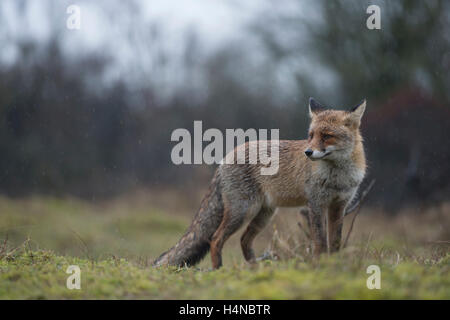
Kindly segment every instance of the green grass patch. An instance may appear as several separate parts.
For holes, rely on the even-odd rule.
[[[417,217],[385,218],[381,216],[362,216],[355,226],[356,233],[351,239],[350,246],[338,254],[323,257],[319,262],[310,258],[305,240],[296,226],[298,215],[287,215],[275,221],[256,241],[256,252],[269,249],[282,259],[277,261],[263,261],[253,266],[244,262],[240,251],[239,234],[226,243],[224,255],[224,267],[216,271],[210,271],[209,255],[197,268],[152,268],[151,261],[178,240],[190,222],[190,216],[154,208],[146,203],[123,201],[95,204],[76,200],[35,197],[29,199],[13,200],[0,197],[0,299],[450,299],[450,256],[448,248],[446,215],[426,216],[426,223]],[[70,290],[66,287],[67,267],[75,264],[81,268],[81,290]],[[377,264],[381,270],[381,289],[369,290],[366,285],[368,265]]]
[[[253,266],[242,265],[236,266],[228,266],[216,271],[211,271],[192,268],[167,268],[157,269],[140,265],[124,259],[115,258],[93,261],[82,258],[58,256],[49,251],[23,251],[3,258],[0,262],[0,299],[446,299],[450,299],[449,256],[431,265],[427,265],[410,262],[403,262],[395,266],[389,265],[381,265],[381,289],[369,290],[366,285],[367,278],[366,265],[350,260],[346,263],[338,257],[325,258],[316,264],[302,262],[294,259],[282,262],[265,261]],[[69,265],[78,265],[81,270],[81,290],[69,290],[66,286],[67,276],[66,271]]]

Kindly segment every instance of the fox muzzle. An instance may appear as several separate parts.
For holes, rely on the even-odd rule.
[[[314,160],[318,160],[322,159],[327,156],[331,154],[331,151],[323,151],[313,150],[309,148],[303,153],[310,159],[314,161]]]

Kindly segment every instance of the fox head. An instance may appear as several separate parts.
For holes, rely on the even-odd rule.
[[[351,155],[356,141],[362,139],[359,132],[360,122],[365,110],[366,104],[365,100],[348,111],[334,110],[329,109],[321,105],[312,98],[309,99],[309,112],[311,119],[311,123],[309,129],[307,147],[304,154],[311,160],[324,160],[333,161],[349,158]]]

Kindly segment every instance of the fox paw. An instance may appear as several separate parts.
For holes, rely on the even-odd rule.
[[[272,260],[278,260],[278,256],[271,251],[265,251],[261,256],[256,258],[255,260],[257,261]]]

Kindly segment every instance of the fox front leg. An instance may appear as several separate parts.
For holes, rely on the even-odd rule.
[[[323,225],[323,221],[322,217],[325,210],[326,209],[320,206],[310,205],[309,215],[309,219],[311,230],[312,247],[314,256],[318,256],[322,253],[326,251],[326,239]]]
[[[339,251],[341,242],[343,221],[344,218],[345,202],[337,202],[331,204],[328,210],[327,228],[328,240],[328,246],[330,253]]]

